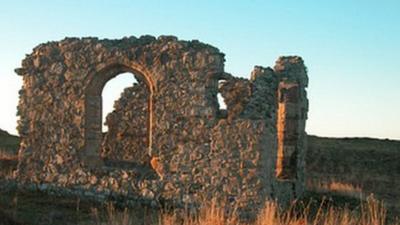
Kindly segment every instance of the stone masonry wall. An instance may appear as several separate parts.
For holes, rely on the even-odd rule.
[[[276,165],[275,164],[277,181],[274,188],[276,197],[283,200],[286,199],[296,198],[302,194],[305,188],[305,156],[307,148],[307,139],[305,131],[305,123],[307,118],[308,106],[308,101],[306,91],[308,84],[307,70],[301,57],[281,57],[276,63],[274,70],[280,78],[278,89],[277,130],[278,147],[276,152],[277,156]],[[289,198],[288,193],[294,194]]]
[[[196,204],[216,197],[227,202],[238,204],[243,218],[254,217],[257,209],[268,197],[286,202],[302,194],[304,180],[305,122],[308,107],[305,89],[307,82],[306,70],[301,57],[280,57],[274,69],[256,66],[250,80],[236,78],[224,72],[224,55],[212,46],[196,41],[183,41],[171,36],[162,36],[156,39],[150,35],[113,40],[99,40],[95,38],[71,38],[39,45],[23,60],[22,67],[15,71],[23,77],[24,83],[20,95],[18,110],[20,117],[18,129],[21,136],[19,156],[18,178],[20,182],[36,185],[41,189],[73,190],[102,199],[119,196],[121,201],[145,200],[150,202],[171,201],[177,204]],[[131,72],[137,76],[139,84],[125,90],[115,105],[115,109],[106,119],[109,131],[104,138],[101,132],[101,120],[102,90],[107,81],[124,72]],[[298,102],[291,106],[291,101],[279,101],[278,97],[286,83],[292,83],[298,86]],[[294,117],[281,117],[289,119],[284,129],[279,129],[278,114],[280,103],[293,108],[297,112]],[[294,179],[282,180],[277,177],[277,165],[287,166]],[[227,109],[226,118],[219,109],[217,96],[219,92],[225,99]],[[278,131],[286,135],[297,134],[286,142],[278,139]],[[278,164],[279,159],[292,158],[289,163]],[[278,146],[284,142],[284,151],[278,154]],[[286,150],[289,143],[296,147],[294,151]],[[132,166],[122,166],[124,162],[133,162]],[[115,160],[114,165],[107,164],[107,160]]]

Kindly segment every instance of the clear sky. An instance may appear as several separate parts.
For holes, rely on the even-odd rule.
[[[203,0],[199,1],[181,0],[156,1],[152,0],[130,1],[106,0],[39,0],[9,1],[1,0],[0,8],[0,127],[14,133],[17,119],[15,115],[19,88],[22,84],[21,78],[12,71],[18,66],[25,55],[31,52],[33,47],[43,42],[62,39],[66,36],[96,36],[102,38],[118,38],[129,36],[172,34],[186,40],[197,39],[215,46],[226,54],[225,70],[237,76],[248,77],[254,65],[273,66],[276,59],[282,55],[302,55],[309,70],[310,83],[308,91],[310,102],[309,117],[306,130],[311,134],[323,136],[361,136],[400,139],[400,1],[396,0],[357,1],[343,0],[327,1],[288,0],[284,1],[250,0]],[[119,94],[126,85],[126,79],[122,79],[109,89]]]

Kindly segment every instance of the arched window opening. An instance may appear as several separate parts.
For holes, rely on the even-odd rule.
[[[227,81],[223,80],[219,80],[218,83],[218,91],[217,95],[218,105],[218,117],[221,118],[227,118],[227,106],[224,98],[222,94],[221,95],[221,91],[225,82]]]
[[[148,165],[150,158],[148,154],[149,137],[148,133],[149,105],[150,91],[146,83],[138,77],[135,79],[135,75],[128,73],[123,73],[108,82],[103,90],[103,102],[106,99],[116,97],[115,91],[123,89],[116,101],[115,100],[111,112],[107,114],[103,113],[103,123],[103,127],[107,127],[107,132],[103,136],[101,151],[101,156],[108,165],[129,166],[130,164],[143,165]],[[130,83],[130,86],[123,88],[124,83]],[[119,88],[108,93],[106,93],[115,87]],[[103,104],[103,112],[104,112],[106,105]],[[113,103],[109,103],[108,108]]]
[[[101,165],[133,168],[139,167],[146,171],[151,171],[149,151],[151,148],[151,139],[153,92],[153,84],[150,78],[145,76],[141,73],[124,66],[117,65],[100,71],[93,76],[86,90],[85,105],[85,150],[82,154],[85,164],[91,167],[96,167]]]

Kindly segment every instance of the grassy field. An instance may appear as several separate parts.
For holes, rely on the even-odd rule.
[[[307,187],[309,190],[324,193],[333,193],[355,197],[364,198],[373,193],[377,199],[384,200],[388,207],[397,211],[395,213],[400,214],[400,162],[400,141],[372,139],[370,138],[324,138],[313,136],[309,136],[308,141],[309,145],[306,160]]]
[[[3,160],[15,160],[16,158],[16,153],[18,149],[19,145],[19,137],[11,135],[5,131],[4,131],[0,129],[0,159]]]
[[[399,224],[395,219],[398,213],[395,209],[400,207],[400,165],[398,161],[400,157],[400,141],[381,140],[364,138],[325,138],[310,136],[306,163],[308,191],[303,200],[294,203],[292,208],[281,210],[275,202],[267,202],[258,219],[252,223],[256,225],[368,225]],[[163,224],[168,225],[176,224],[187,225],[215,225],[236,224],[238,219],[233,216],[225,214],[223,210],[214,203],[205,206],[195,213],[182,210],[157,210],[138,205],[131,209],[123,209],[115,207],[111,202],[103,205],[72,198],[63,198],[43,195],[39,193],[24,193],[13,191],[5,192],[0,189],[0,224],[71,224],[126,225],[130,224],[157,225]],[[0,130],[0,178],[10,174],[17,166],[16,153],[18,148],[19,138]],[[368,197],[370,193],[375,193],[376,198]]]
[[[17,165],[17,153],[19,145],[19,137],[8,134],[7,132],[0,129],[0,178],[3,177],[9,176],[16,167]]]

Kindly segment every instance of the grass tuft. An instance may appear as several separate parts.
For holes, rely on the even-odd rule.
[[[115,210],[114,205],[108,205],[107,216],[107,220],[100,224],[109,225],[137,225],[142,224],[165,225],[234,225],[238,224],[259,225],[400,225],[400,222],[388,222],[387,217],[387,212],[382,202],[371,196],[356,209],[352,210],[346,207],[341,208],[327,205],[325,201],[321,202],[317,209],[312,209],[313,205],[309,204],[299,207],[296,202],[286,210],[281,209],[277,203],[268,201],[263,208],[254,222],[248,223],[239,222],[239,218],[231,215],[226,215],[225,210],[214,201],[208,207],[202,207],[198,212],[192,212],[177,210],[167,213],[160,213],[158,217],[158,222],[152,221],[149,223],[139,223],[137,218],[131,216],[130,211],[126,209],[122,211]]]

